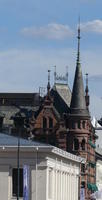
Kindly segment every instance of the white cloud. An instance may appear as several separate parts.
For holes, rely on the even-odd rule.
[[[43,50],[39,49],[22,50],[18,49],[13,49],[6,51],[0,52],[0,92],[31,92],[38,91],[40,85],[46,87],[47,83],[47,70],[51,68],[51,80],[53,83],[54,75],[53,77],[54,70],[53,66],[57,65],[57,70],[60,74],[64,74],[66,71],[66,65],[70,66],[69,67],[69,80],[70,86],[73,82],[74,75],[76,64],[76,50],[70,49],[69,48],[65,49],[52,49],[48,50],[43,48]],[[101,51],[97,56],[95,52],[93,52],[85,51],[81,53],[81,59],[83,75],[88,71],[89,75],[102,74],[101,61]],[[96,86],[95,84],[95,90],[93,83],[89,81],[89,85],[90,93],[96,96],[91,98],[91,113],[97,116],[100,116],[100,108],[102,100],[99,99],[102,95],[102,94],[100,90],[100,83]],[[99,95],[95,94],[97,89],[99,91]],[[90,89],[90,85],[91,83],[91,87]]]
[[[62,40],[72,36],[73,35],[73,31],[70,29],[68,25],[59,24],[53,23],[47,25],[46,26],[38,27],[30,27],[24,28],[21,30],[21,34],[25,36],[36,38],[52,39],[57,40]]]
[[[89,32],[93,32],[97,33],[102,34],[102,20],[96,19],[98,20],[89,21],[85,23],[82,23],[81,26],[82,31]]]

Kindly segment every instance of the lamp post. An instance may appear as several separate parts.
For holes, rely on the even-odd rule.
[[[19,168],[20,170],[20,137],[22,128],[23,128],[25,116],[23,116],[20,112],[18,113],[13,117],[15,126],[17,131],[18,136],[18,140],[17,153],[17,200],[19,200],[20,194],[20,180],[19,182],[20,175],[19,170],[20,172]]]

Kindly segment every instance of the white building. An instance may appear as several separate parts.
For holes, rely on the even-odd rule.
[[[96,183],[98,187],[98,190],[102,190],[102,148],[98,148],[97,146],[96,151]]]
[[[55,147],[48,145],[22,139],[20,139],[20,196],[20,200],[24,199],[23,198],[23,165],[28,165],[30,170],[30,186],[29,188],[30,192],[30,196],[29,200],[78,200],[79,190],[79,175],[80,171],[79,166],[82,158],[76,156],[61,150]],[[1,132],[0,137],[0,195],[0,199],[5,200],[16,200],[17,198],[17,145],[18,139],[12,136],[3,134]]]

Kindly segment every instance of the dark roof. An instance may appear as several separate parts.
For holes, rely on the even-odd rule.
[[[16,98],[24,98],[22,99],[29,98],[33,98],[39,93],[0,93],[0,98],[11,98],[9,99]]]
[[[14,136],[2,133],[0,133],[0,146],[17,146],[18,144],[18,137],[14,137]],[[43,147],[44,146],[48,147],[51,146],[51,145],[43,143],[38,142],[25,139],[20,138],[20,145],[26,147],[27,146],[31,147],[29,146],[39,146]]]
[[[55,89],[64,101],[68,107],[70,107],[71,97],[71,91],[68,85],[69,84],[62,84],[58,83],[54,85],[54,87]]]
[[[54,106],[59,113],[59,114],[68,113],[69,113],[69,110],[71,98],[71,91],[68,85],[64,84],[57,84],[59,83],[55,84],[53,88],[52,87],[50,94],[51,92],[51,96],[53,97],[54,102]]]
[[[86,108],[85,97],[84,93],[83,80],[82,75],[81,66],[78,64],[76,68],[74,83],[73,88],[72,95],[71,104],[70,109],[71,107],[72,112],[74,112],[78,114],[81,112],[82,114],[87,115],[88,113]]]
[[[35,105],[33,106],[39,105],[41,97],[40,98],[39,93],[0,93],[0,105],[4,105],[8,106],[12,105],[10,106],[17,105],[24,106],[28,106]]]

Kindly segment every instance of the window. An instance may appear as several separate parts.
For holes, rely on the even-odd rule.
[[[44,116],[43,118],[43,128],[46,129],[47,127],[47,120]]]
[[[85,164],[82,163],[81,166],[81,172],[84,173],[85,173]]]
[[[53,119],[51,118],[49,118],[49,128],[53,128]]]
[[[81,144],[82,150],[85,150],[85,141],[84,137]]]
[[[79,141],[76,137],[74,140],[74,150],[79,150]]]
[[[18,184],[18,169],[17,168],[13,168],[12,175],[12,192],[13,196],[17,196]],[[23,169],[20,168],[19,171],[19,196],[22,197],[23,197]]]
[[[85,181],[82,181],[81,184],[81,188],[85,188]]]
[[[80,121],[78,121],[78,129],[80,129]]]

